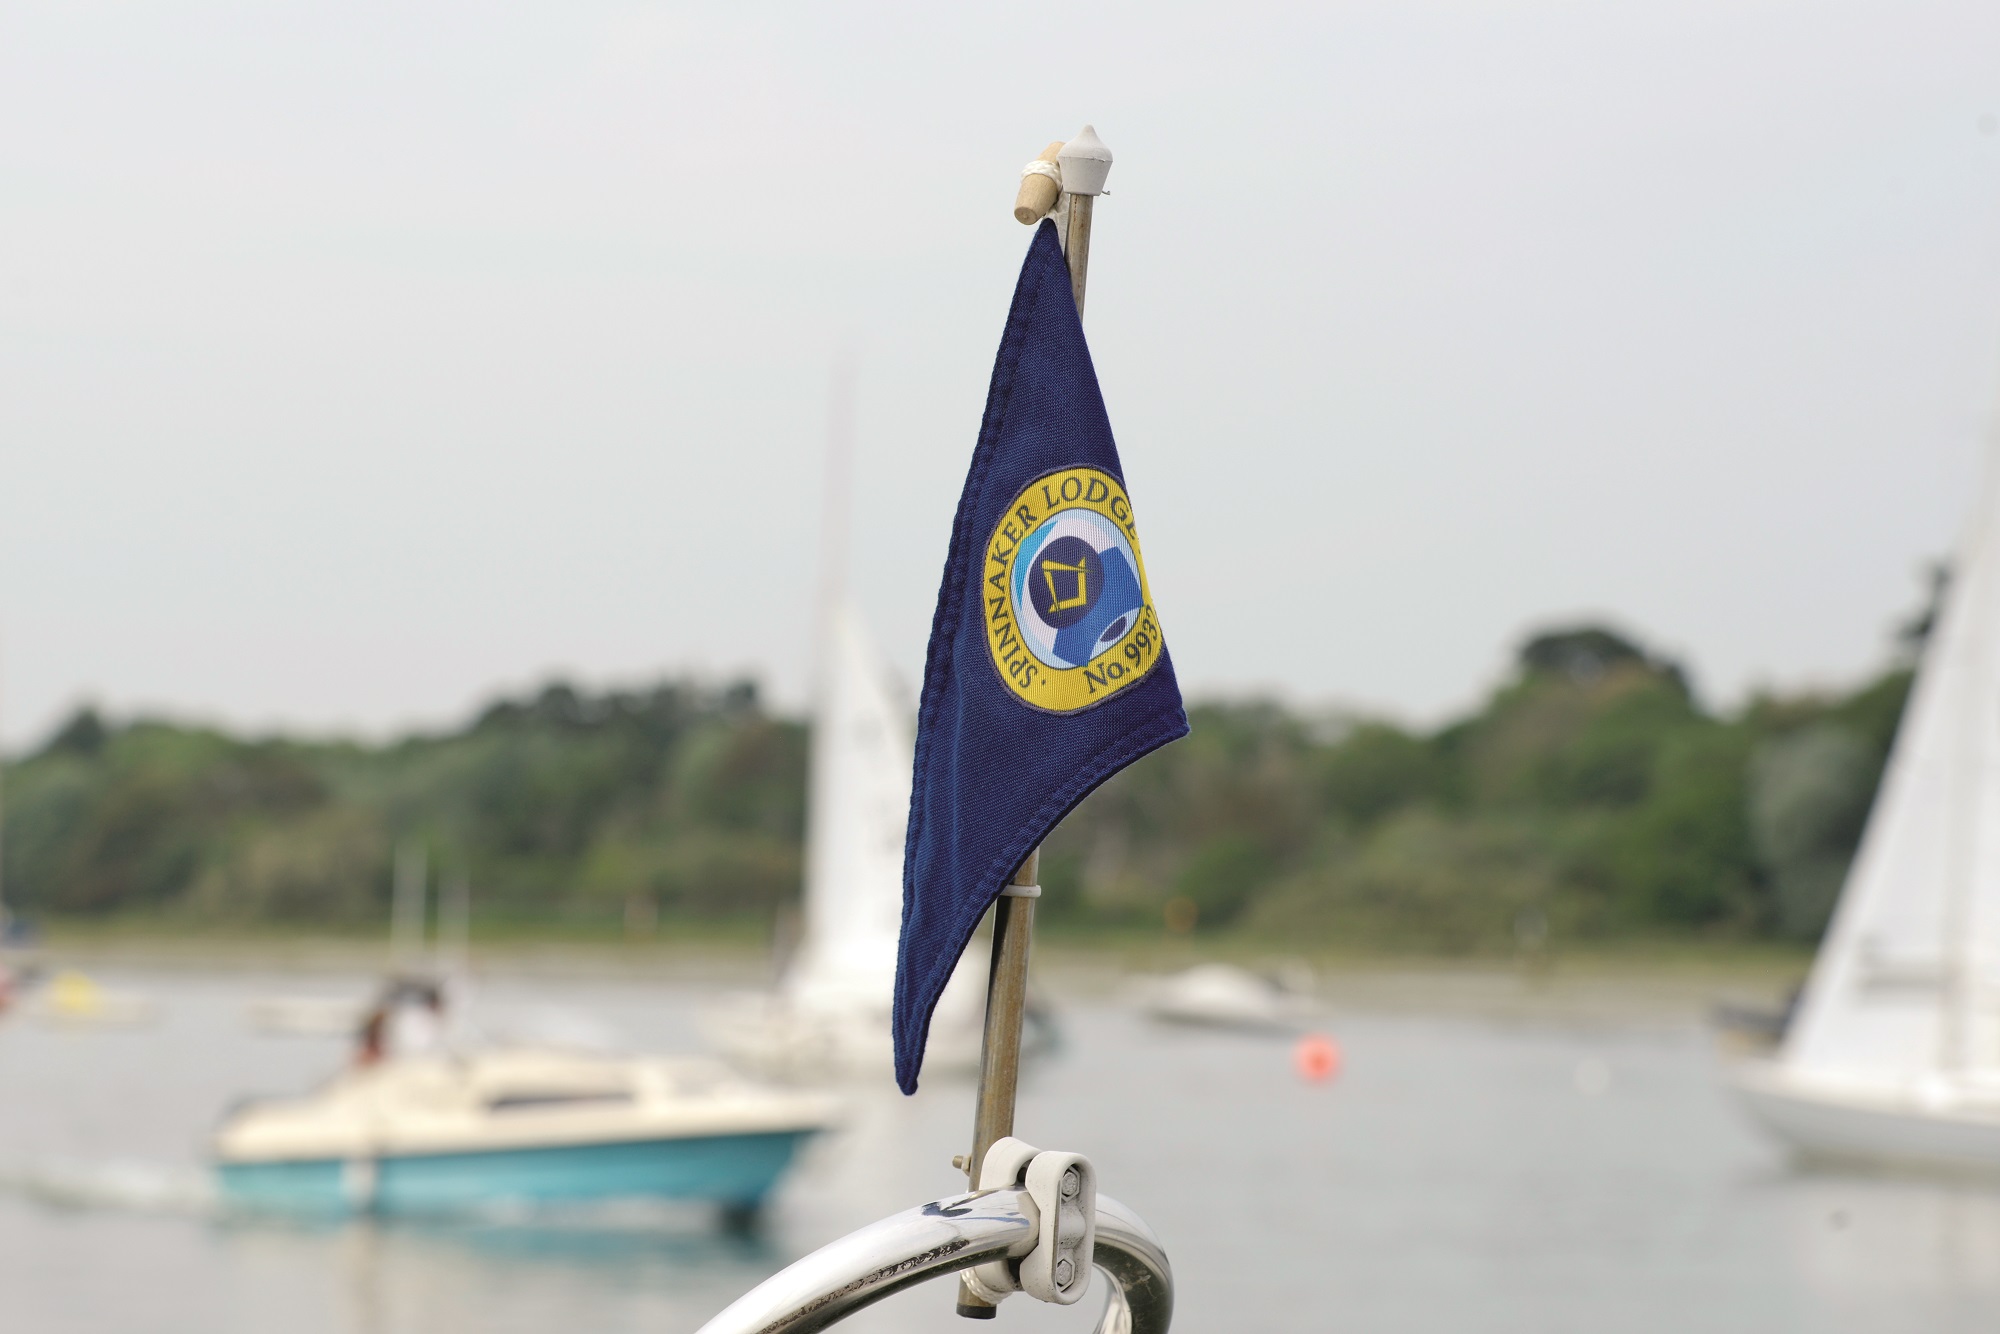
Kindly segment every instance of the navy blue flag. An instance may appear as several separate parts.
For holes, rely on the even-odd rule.
[[[1080,800],[1112,774],[1189,729],[1148,587],[1131,503],[1053,223],[1042,223],[1024,262],[995,364],[982,426],[957,512],[929,645],[920,708],[904,872],[904,906],[893,1017],[897,1082],[905,1093],[914,1092],[932,1013],[978,922],[1020,863]]]

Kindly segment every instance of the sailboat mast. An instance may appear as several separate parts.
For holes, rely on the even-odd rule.
[[[422,966],[427,913],[428,887],[428,849],[421,840],[411,836],[396,850],[391,917],[391,970],[397,973],[419,970]]]
[[[994,1142],[1013,1134],[1036,897],[1039,893],[1039,847],[1029,853],[995,902],[993,938],[972,1151],[964,1168],[976,1189],[985,1154]],[[1102,192],[1112,156],[1088,124],[1067,144],[1051,144],[1024,172],[1014,211],[1017,220],[1028,226],[1053,213],[1057,218],[1078,315],[1083,314],[1094,197]],[[974,1319],[993,1319],[998,1309],[961,1278],[956,1313]]]
[[[855,450],[854,409],[854,369],[849,355],[844,351],[837,356],[830,375],[820,560],[821,584],[817,623],[817,654],[814,691],[823,690],[829,669],[830,635],[836,605],[846,594],[853,460]]]

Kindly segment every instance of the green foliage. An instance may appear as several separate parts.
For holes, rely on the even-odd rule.
[[[1751,758],[1749,815],[1757,854],[1772,877],[1778,930],[1789,938],[1812,939],[1820,933],[1832,911],[1850,857],[1859,839],[1881,762],[1860,733],[1837,721],[1827,720],[1767,739]]]
[[[8,769],[4,879],[13,905],[28,912],[172,911],[200,920],[378,921],[386,910],[392,849],[407,838],[425,842],[439,862],[472,875],[484,904],[532,914],[601,904],[608,914],[638,892],[673,910],[716,917],[769,912],[796,889],[803,824],[804,728],[764,713],[747,683],[716,691],[670,683],[650,692],[587,696],[559,683],[524,701],[500,701],[459,733],[411,738],[383,748],[255,742],[152,722],[112,728],[87,709],[63,725],[43,750]]]
[[[215,733],[143,723],[109,733],[87,712],[64,726],[38,759],[9,769],[6,846],[9,891],[20,904],[69,911],[162,906],[182,896],[206,861],[261,823],[290,819],[315,809],[326,799],[324,784],[294,749],[275,743],[238,743]]]
[[[1358,827],[1365,827],[1398,809],[1442,796],[1446,786],[1446,765],[1437,747],[1395,727],[1374,721],[1356,726],[1336,745],[1325,748],[1320,758],[1318,787],[1321,808]]]
[[[1555,872],[1549,852],[1530,825],[1504,817],[1457,818],[1426,806],[1411,806],[1385,819],[1364,839],[1333,837],[1257,906],[1251,922],[1263,932],[1297,941],[1358,942],[1395,947],[1466,952],[1507,940],[1524,912],[1545,910],[1555,897]]]
[[[1588,682],[1619,666],[1648,666],[1648,657],[1640,647],[1620,634],[1598,626],[1582,626],[1538,633],[1526,641],[1517,653],[1517,663],[1525,676],[1551,676],[1577,682]]]
[[[1188,899],[1197,908],[1198,920],[1216,926],[1234,921],[1280,869],[1279,851],[1271,843],[1248,832],[1238,831],[1215,836],[1192,850],[1174,883],[1177,896]]]
[[[1845,697],[1760,697],[1730,717],[1703,709],[1679,667],[1617,633],[1583,625],[1530,638],[1510,675],[1477,712],[1429,733],[1378,720],[1308,718],[1271,702],[1206,703],[1191,709],[1192,735],[1112,779],[1069,818],[1044,848],[1042,911],[1052,923],[1162,930],[1173,899],[1193,905],[1195,930],[1235,929],[1309,946],[1342,944],[1472,952],[1644,933],[1809,939],[1821,928],[1853,852],[1910,684],[1899,669]],[[149,721],[115,725],[86,709],[64,724],[40,751],[8,767],[4,856],[9,897],[26,912],[160,911],[202,920],[378,923],[385,916],[394,848],[412,838],[430,847],[435,863],[471,875],[484,911],[522,921],[557,913],[616,918],[637,895],[678,916],[770,920],[796,899],[802,866],[807,728],[767,712],[747,683],[716,690],[672,681],[646,691],[591,695],[561,684],[489,707],[464,729],[377,746],[251,741]]]
[[[1122,775],[1078,810],[1051,841],[1042,877],[1065,914],[1110,923],[1159,924],[1172,897],[1193,900],[1200,929],[1229,924],[1298,942],[1474,951],[1512,950],[1521,939],[1564,941],[1663,931],[1743,938],[1809,937],[1819,929],[1852,853],[1908,688],[1908,673],[1894,671],[1847,698],[1758,699],[1733,718],[1702,710],[1680,667],[1611,632],[1584,627],[1534,637],[1523,646],[1515,672],[1477,713],[1426,735],[1377,720],[1318,730],[1272,704],[1208,705],[1192,711],[1193,736]],[[1826,726],[1847,740],[1840,767],[1825,773],[1826,755],[1788,750]]]
[[[1735,730],[1713,723],[1696,723],[1658,738],[1646,775],[1644,796],[1594,822],[1579,842],[1566,869],[1572,884],[1591,889],[1605,925],[1637,928],[1648,924],[1756,933],[1768,915],[1749,841],[1744,808],[1745,739]]]

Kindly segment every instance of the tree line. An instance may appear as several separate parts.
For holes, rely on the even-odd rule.
[[[1762,694],[1730,712],[1704,707],[1681,666],[1602,626],[1539,633],[1521,645],[1509,676],[1474,713],[1433,730],[1303,711],[1270,701],[1214,701],[1191,706],[1192,734],[1120,774],[1073,813],[1045,848],[1043,912],[1054,927],[1238,932],[1314,945],[1476,952],[1642,935],[1811,940],[1822,930],[1864,822],[1912,677],[1901,664],[1847,694]],[[4,884],[16,912],[57,917],[130,914],[187,922],[365,926],[385,921],[395,847],[417,840],[442,867],[471,878],[484,919],[615,921],[638,903],[663,920],[773,921],[797,901],[802,864],[808,724],[769,710],[750,681],[718,686],[677,679],[647,690],[592,693],[561,683],[486,708],[462,727],[381,744],[246,737],[154,719],[112,721],[84,708],[5,772]]]

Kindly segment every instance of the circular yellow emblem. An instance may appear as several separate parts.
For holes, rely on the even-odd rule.
[[[1097,468],[1072,468],[1051,473],[1027,485],[1000,520],[989,542],[983,592],[986,641],[999,677],[1022,700],[1045,711],[1068,712],[1094,705],[1142,679],[1159,660],[1164,645],[1148,588],[1130,502],[1120,482]]]

